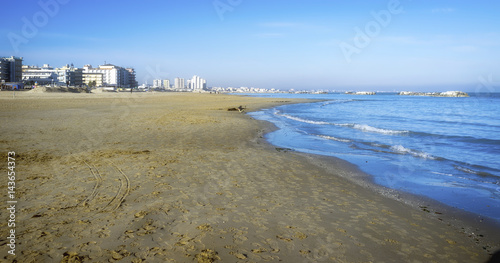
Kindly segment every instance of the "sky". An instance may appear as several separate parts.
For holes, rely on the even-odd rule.
[[[24,58],[23,65],[49,65],[57,67],[73,63],[77,68],[89,63],[95,67],[106,63],[135,68],[138,82],[152,84],[154,79],[190,78],[195,74],[207,80],[208,86],[294,89],[367,90],[391,91],[402,90],[425,91],[463,90],[500,91],[500,1],[435,1],[401,0],[341,1],[311,0],[307,1],[283,0],[164,0],[122,1],[84,0],[36,0],[12,1],[2,0],[2,21],[0,25],[0,56],[19,56]]]

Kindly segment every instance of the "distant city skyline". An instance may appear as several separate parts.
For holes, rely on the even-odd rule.
[[[500,92],[500,21],[497,17],[500,12],[500,2],[428,1],[393,0],[375,1],[280,1],[246,0],[184,1],[179,0],[138,2],[127,0],[121,1],[29,0],[25,1],[6,1],[2,4],[4,12],[0,32],[0,56],[18,56],[24,58],[23,65],[62,65],[71,64],[82,68],[85,64],[100,65],[107,63],[134,68],[138,84],[153,83],[153,79],[170,79],[173,86],[177,76],[187,78],[195,74],[210,80],[210,86],[243,86],[270,89],[394,90],[434,91],[457,90],[474,91],[481,84],[489,90]]]

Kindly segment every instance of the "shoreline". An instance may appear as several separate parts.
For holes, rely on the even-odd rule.
[[[296,151],[291,148],[291,152],[304,157],[309,162],[316,166],[323,168],[333,175],[338,176],[367,190],[407,206],[418,211],[423,211],[427,213],[429,218],[450,226],[476,240],[478,244],[493,244],[500,245],[497,237],[500,236],[500,223],[491,218],[450,206],[426,196],[414,194],[390,188],[376,183],[372,175],[363,171],[356,165],[340,158],[332,156]],[[272,132],[278,129],[273,123],[261,120],[270,126],[266,133]],[[334,175],[339,167],[344,173]],[[306,103],[313,103],[319,100],[309,99]],[[273,147],[276,147],[271,142],[265,141]],[[334,168],[329,167],[332,163],[336,164]]]
[[[291,262],[318,261],[447,261],[451,260],[481,262],[486,260],[500,244],[487,244],[488,235],[477,241],[456,229],[428,216],[426,212],[414,209],[348,181],[341,174],[352,172],[333,159],[278,150],[262,136],[273,129],[273,125],[236,112],[227,112],[228,107],[246,106],[251,111],[292,103],[291,99],[241,97],[232,95],[186,94],[53,94],[11,98],[12,94],[0,91],[0,119],[11,125],[3,127],[0,148],[2,152],[15,149],[19,156],[17,171],[24,176],[18,179],[20,204],[17,216],[22,223],[17,227],[19,246],[18,261],[75,259],[81,262],[131,260],[186,262],[195,260],[208,262],[259,261],[282,261]],[[4,242],[0,247],[0,258],[8,258]],[[0,222],[4,232],[6,222]]]
[[[403,191],[384,186],[379,184],[374,181],[374,176],[369,171],[365,172],[355,164],[352,163],[339,157],[310,152],[291,149],[293,151],[307,155],[317,156],[321,158],[328,158],[339,159],[344,161],[354,168],[349,168],[350,169],[354,169],[356,176],[346,179],[352,179],[351,181],[368,188],[375,190],[375,192],[388,196],[390,198],[406,203],[414,208],[437,214],[436,218],[447,217],[449,221],[458,221],[462,218],[466,221],[465,225],[469,225],[471,224],[481,228],[481,225],[486,226],[487,229],[500,229],[500,220],[465,210],[461,208],[451,206],[426,196]],[[446,211],[446,215],[442,214]],[[464,223],[456,223],[462,225]],[[314,103],[316,99],[311,102]]]

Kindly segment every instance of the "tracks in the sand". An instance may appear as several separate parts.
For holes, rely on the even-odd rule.
[[[85,207],[97,194],[98,194],[100,189],[99,188],[102,183],[102,177],[99,171],[95,166],[96,165],[90,166],[85,160],[84,162],[85,164],[89,169],[92,174],[95,178],[96,179],[96,183],[94,187],[93,192],[82,202]]]
[[[107,208],[106,207],[111,206],[112,203],[116,200],[118,201],[114,203],[117,205],[111,210],[116,210],[123,202],[130,191],[130,181],[127,175],[117,166],[113,163],[110,164],[113,165],[116,170],[118,170],[125,180],[124,181],[121,177],[119,180],[120,180],[120,187],[116,194],[110,202],[109,202],[103,210]],[[122,190],[123,188],[123,192],[122,194]],[[120,196],[119,198],[117,197]]]
[[[129,177],[115,164],[109,161],[107,165],[100,169],[106,172],[100,171],[95,164],[90,164],[84,160],[83,162],[88,168],[96,181],[93,190],[89,196],[80,203],[82,206],[97,206],[109,197],[109,191],[105,190],[116,188],[113,182],[118,180],[120,183],[117,191],[112,191],[112,198],[101,208],[95,208],[101,212],[109,212],[118,209],[125,200],[131,189],[131,183]]]

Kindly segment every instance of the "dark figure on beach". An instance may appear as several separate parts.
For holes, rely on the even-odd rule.
[[[131,86],[130,91],[131,94],[133,92],[133,88]]]

